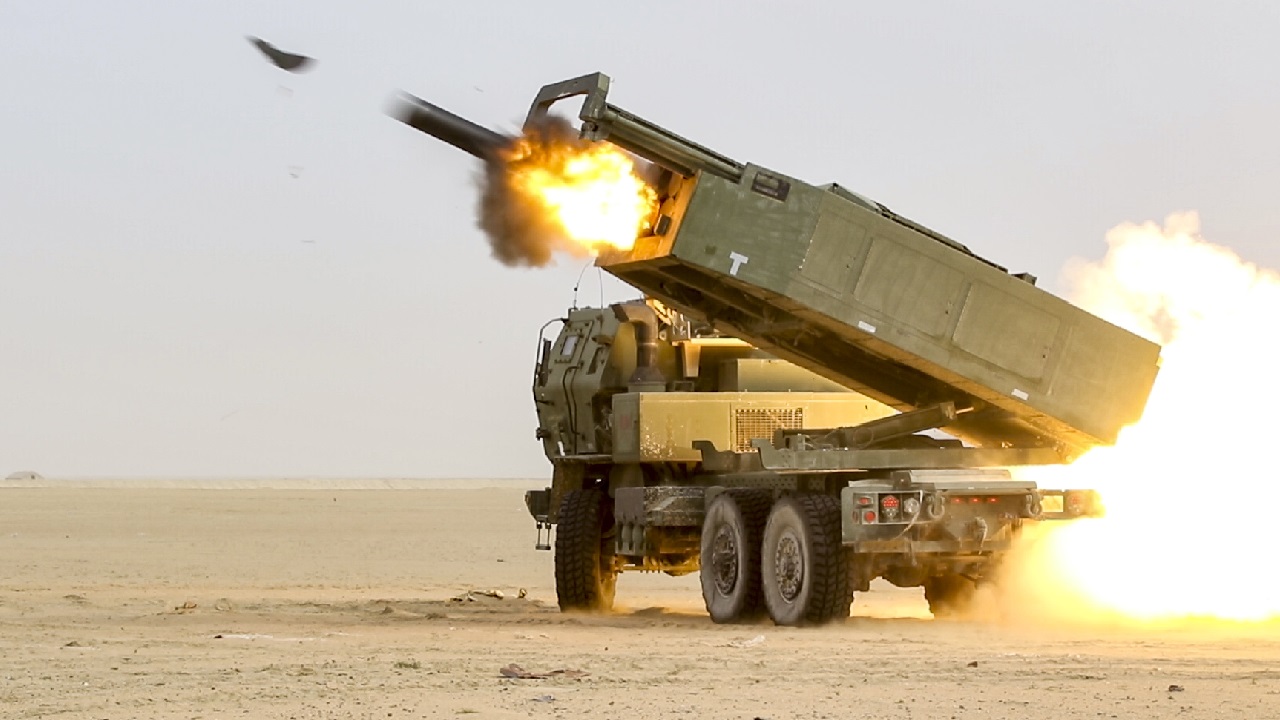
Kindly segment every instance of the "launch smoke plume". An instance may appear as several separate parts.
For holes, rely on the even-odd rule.
[[[1274,469],[1274,408],[1280,404],[1280,384],[1271,381],[1280,347],[1274,319],[1280,315],[1280,272],[1245,261],[1229,249],[1203,240],[1195,213],[1172,214],[1163,226],[1153,223],[1119,225],[1108,234],[1109,253],[1099,262],[1075,262],[1067,270],[1075,301],[1100,316],[1163,343],[1161,370],[1142,420],[1124,431],[1115,447],[1097,448],[1069,466],[1028,469],[1022,474],[1045,487],[1092,487],[1101,491],[1107,517],[1043,527],[1045,534],[1005,565],[1021,597],[1020,610],[1061,621],[1101,620],[1123,624],[1204,618],[1257,621],[1280,618],[1280,585],[1274,578],[1275,547],[1274,512],[1278,492]]]
[[[488,237],[493,256],[505,265],[538,267],[551,264],[558,252],[585,258],[604,246],[627,250],[645,229],[658,205],[653,185],[654,166],[645,164],[611,144],[582,140],[567,119],[547,116],[498,150],[479,178],[481,192],[478,224]]]
[[[570,145],[582,143],[570,123],[562,118],[548,116],[539,124],[526,130],[525,135],[532,153],[522,158],[511,158],[510,147],[503,149],[499,159],[486,163],[479,179],[481,194],[478,210],[478,224],[488,237],[493,256],[507,266],[543,267],[552,262],[555,251],[560,250],[581,256],[586,254],[586,249],[567,240],[559,226],[536,199],[516,190],[510,183],[513,169],[521,164],[531,164],[544,161],[547,149],[555,145]]]

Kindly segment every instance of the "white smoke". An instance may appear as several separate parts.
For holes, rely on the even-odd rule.
[[[1272,527],[1280,493],[1280,474],[1275,467],[1273,408],[1280,408],[1280,386],[1276,374],[1280,337],[1280,273],[1243,260],[1235,252],[1202,239],[1196,212],[1171,214],[1164,223],[1124,224],[1107,233],[1108,252],[1100,262],[1074,260],[1067,269],[1071,301],[1103,318],[1163,344],[1162,366],[1142,421],[1124,431],[1115,447],[1098,448],[1067,467],[1028,469],[1022,474],[1046,486],[1089,487],[1101,490],[1108,516],[1053,528],[1015,557],[1006,584],[1016,606],[1061,618],[1105,618],[1114,622],[1178,621],[1199,617],[1254,621],[1280,616],[1280,584],[1273,572],[1279,545]]]

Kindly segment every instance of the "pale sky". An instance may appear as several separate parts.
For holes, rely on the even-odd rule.
[[[476,160],[388,119],[388,100],[402,88],[500,131],[514,129],[541,85],[599,70],[614,78],[610,101],[723,153],[816,183],[838,181],[1057,291],[1067,259],[1102,257],[1106,230],[1124,221],[1160,220],[1175,210],[1199,210],[1205,237],[1267,267],[1280,267],[1280,43],[1280,5],[1262,2],[706,2],[89,2],[13,0],[0,4],[0,476],[23,469],[51,476],[538,477],[550,472],[536,439],[530,384],[538,327],[568,307],[583,262],[569,258],[551,270],[512,270],[492,260],[474,218]],[[244,36],[255,35],[319,60],[312,72],[293,76],[267,64]],[[598,303],[602,291],[594,269],[583,282],[580,303]],[[614,280],[604,282],[606,301],[637,294]]]

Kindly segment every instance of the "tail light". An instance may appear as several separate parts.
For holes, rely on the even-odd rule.
[[[887,521],[892,521],[898,518],[900,507],[900,499],[895,495],[886,495],[882,497],[880,505],[882,514]]]
[[[890,523],[901,523],[914,521],[921,513],[924,508],[921,492],[872,492],[852,496],[852,519],[856,522],[863,524]]]
[[[1083,493],[1077,492],[1068,492],[1065,496],[1064,504],[1066,513],[1073,516],[1084,515],[1087,509],[1087,498]]]

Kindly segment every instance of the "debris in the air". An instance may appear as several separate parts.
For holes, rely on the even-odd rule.
[[[294,72],[301,71],[314,62],[313,58],[280,50],[267,41],[248,35],[248,40],[258,48],[267,58],[271,62],[278,67],[287,71]]]

